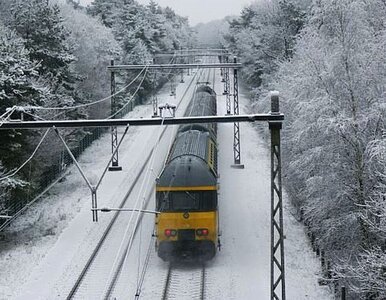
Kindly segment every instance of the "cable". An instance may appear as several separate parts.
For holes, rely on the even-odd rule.
[[[101,99],[94,102],[84,104],[68,107],[39,107],[41,106],[35,107],[29,107],[27,108],[32,108],[38,110],[71,110],[89,106],[97,104],[107,100],[121,93],[122,92],[134,83],[147,67],[146,65],[137,75],[131,82],[115,93],[106,97]]]
[[[121,107],[118,111],[106,118],[106,119],[110,119],[113,118],[119,113],[129,104],[130,104],[133,99],[139,90],[143,83],[147,73],[148,68],[146,65],[145,69],[145,73],[140,83],[134,93],[131,97],[126,103],[123,107]]]
[[[22,112],[34,118],[39,119],[42,121],[47,121],[47,120],[39,116],[26,111],[24,111]]]
[[[137,227],[138,227],[138,223],[142,214],[139,211],[136,216],[136,220],[134,221],[135,216],[132,214],[128,223],[125,230],[124,237],[129,237],[123,239],[114,260],[107,285],[103,297],[108,297],[116,284],[116,280],[121,272],[126,268],[126,264],[129,254],[132,245],[134,240],[134,233]],[[159,134],[149,165],[148,169],[142,182],[140,190],[137,198],[134,204],[134,208],[140,208],[144,206],[145,202],[143,200],[140,204],[140,199],[144,191],[144,186],[146,182],[151,179],[151,173],[155,175],[152,169],[156,157],[156,153],[159,148],[160,139],[161,135]],[[159,129],[162,135],[162,127],[165,118],[163,118],[161,125]],[[140,276],[142,277],[138,280],[138,284],[143,281],[143,275]],[[130,235],[128,235],[132,226],[134,226],[132,231]],[[138,287],[137,293],[141,292],[140,291],[140,286],[136,286]],[[185,92],[181,100],[181,102],[186,93]],[[120,255],[121,252],[123,256]],[[141,204],[141,206],[137,205]]]
[[[18,107],[14,106],[11,109],[7,110],[4,114],[0,116],[0,119],[4,118],[5,119],[1,120],[0,125],[0,127],[4,124],[16,109]],[[3,117],[6,116],[5,118]]]
[[[145,195],[147,185],[148,187],[149,185],[149,181],[151,180],[151,176],[153,168],[154,167],[155,159],[157,156],[160,142],[162,133],[162,128],[165,118],[165,116],[162,120],[161,126],[159,127],[159,131],[157,135],[157,141],[154,147],[153,155],[152,155],[147,172],[141,186],[141,191],[138,198],[136,202],[137,205],[139,198],[141,198],[141,194]],[[137,289],[139,285],[140,275],[139,277],[140,271],[139,273],[140,265],[140,259],[141,255],[139,253],[138,257],[139,257],[138,263],[137,284]],[[124,265],[128,258],[128,252],[126,252],[124,259]],[[140,218],[141,213],[138,213],[137,215],[136,224],[139,220],[139,216]],[[144,206],[144,202],[143,200],[141,204],[140,202],[140,207],[138,207],[139,209]],[[133,241],[133,234],[130,241],[131,244]],[[142,198],[145,200],[145,197]]]
[[[119,248],[114,260],[105,291],[102,297],[103,299],[107,298],[110,294],[112,290],[115,283],[116,279],[124,266],[127,260],[130,249],[134,239],[134,233],[140,219],[141,213],[139,210],[134,221],[133,229],[130,235],[128,235],[132,222],[133,224],[134,214],[136,213],[131,214],[130,218],[128,222],[125,230],[124,237],[130,236],[123,251],[125,243],[125,237],[122,241]],[[150,168],[154,162],[155,153],[159,144],[162,131],[161,129],[163,125],[165,117],[164,119],[163,117],[159,131],[160,133],[157,139],[156,145],[154,146],[154,150],[144,179],[142,182],[138,195],[133,207],[140,210],[142,208],[139,205],[143,206],[144,202],[143,200],[140,204],[139,200],[144,193],[145,195],[144,189],[145,183],[148,179],[150,172]],[[119,257],[121,257],[121,261],[118,263]],[[123,256],[118,255],[122,252]]]
[[[142,271],[143,272],[139,273],[139,269],[137,271],[138,272],[137,277],[137,286],[135,295],[135,299],[139,299],[141,293],[141,289],[145,278],[145,274],[149,264],[152,247],[155,238],[153,234],[148,247],[147,252],[143,265]],[[173,132],[172,131],[168,149],[171,149],[171,145],[173,142],[173,137],[175,137],[175,133]],[[161,211],[164,209],[165,203],[166,202],[164,202],[159,210]],[[175,178],[173,178],[172,182],[168,183],[170,187],[174,181]],[[168,156],[165,158],[164,165],[166,163]],[[194,90],[194,94],[197,88],[197,86],[195,86]],[[181,167],[179,164],[176,171]],[[153,174],[154,175],[155,175],[153,171],[154,170],[151,170]],[[185,95],[185,93],[181,100],[182,102],[182,100]],[[170,193],[168,190],[167,195]],[[178,107],[181,103],[181,101],[178,105]],[[138,259],[140,263],[140,258],[138,258]],[[139,257],[142,255],[138,255]],[[125,256],[125,260],[127,259]],[[156,157],[155,155],[153,158]],[[155,226],[154,229],[152,230],[155,230]]]
[[[48,128],[44,134],[42,138],[32,154],[23,164],[12,173],[1,178],[0,177],[0,181],[3,181],[9,178],[14,176],[15,175],[31,160],[34,156],[42,143],[46,137],[48,133],[51,129],[52,128]]]
[[[0,117],[0,119],[3,119],[5,116],[6,115],[10,113],[11,110],[13,112],[15,108],[16,110],[16,106],[13,106],[13,107],[8,110],[8,108],[5,113],[3,113]]]

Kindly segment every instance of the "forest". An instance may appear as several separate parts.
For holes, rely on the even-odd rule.
[[[12,119],[65,119],[108,118],[112,111],[110,105],[110,75],[106,68],[113,59],[115,63],[144,64],[152,60],[155,53],[171,51],[185,47],[192,42],[192,32],[187,19],[179,16],[171,8],[162,8],[152,0],[146,7],[132,0],[97,0],[86,8],[79,6],[78,1],[66,0],[5,0],[0,2],[0,115]],[[38,130],[10,131],[0,131],[0,215],[11,215],[40,192],[65,169],[70,161],[63,158],[65,153],[63,146],[53,133]],[[164,76],[153,77],[150,73],[139,77],[131,87],[127,85],[138,74],[129,72],[117,75],[117,89],[125,91],[116,97],[116,110],[121,108],[132,97],[134,104],[141,103],[168,79]],[[99,136],[101,132],[81,130],[67,130],[63,133],[72,150],[78,155],[91,141]],[[142,79],[142,89],[136,90],[140,79]],[[27,107],[30,109],[21,111],[17,107]],[[28,160],[32,153],[36,153],[34,159]],[[6,110],[14,107],[12,113]]]
[[[386,2],[382,0],[264,0],[245,7],[240,16],[230,23],[230,31],[225,37],[225,45],[240,58],[243,64],[243,78],[250,88],[254,98],[253,107],[262,112],[269,110],[268,93],[271,89],[280,91],[281,110],[285,115],[286,120],[283,130],[283,179],[288,196],[295,209],[295,214],[306,226],[314,246],[322,252],[325,260],[329,265],[325,275],[325,282],[349,287],[352,299],[386,299],[386,110],[386,47]]]

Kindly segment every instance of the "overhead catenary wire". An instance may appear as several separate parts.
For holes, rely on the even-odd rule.
[[[145,73],[140,83],[135,92],[131,98],[121,109],[108,118],[112,118],[127,106],[136,94],[141,86],[146,76],[147,68],[145,67],[130,83],[114,94],[109,96],[105,98],[92,103],[72,107],[62,108],[56,108],[32,107],[35,109],[44,109],[48,110],[61,109],[59,110],[68,109],[74,109],[99,103],[108,99],[122,92],[136,81],[141,74],[145,71]],[[11,171],[3,177],[0,178],[0,181],[3,181],[12,177],[16,175],[28,162],[32,160],[44,139],[45,139],[50,129],[49,127],[45,133],[32,154],[23,164],[14,171]],[[4,117],[4,119],[0,121],[0,128],[3,124],[12,114],[12,113],[18,109],[18,106],[13,106],[11,109],[7,110],[4,114],[0,116],[0,119]],[[29,112],[23,109],[23,112],[33,117],[41,120],[45,120],[45,119]],[[32,108],[31,106],[26,108]]]
[[[143,77],[140,83],[133,94],[129,99],[124,105],[123,107],[122,107],[117,111],[113,114],[106,118],[106,119],[110,119],[115,117],[118,114],[125,108],[129,105],[138,92],[142,85],[146,77],[147,73],[147,67],[145,67],[145,72]]]
[[[147,64],[136,76],[132,81],[113,94],[110,95],[99,100],[94,101],[94,102],[77,105],[73,106],[63,107],[54,107],[32,106],[27,106],[23,107],[24,109],[47,110],[73,110],[86,107],[92,106],[110,99],[118,95],[124,91],[134,83],[141,75],[144,71],[147,72],[148,70]],[[5,115],[13,113],[17,107],[13,106],[10,110],[6,112],[1,116],[0,117],[0,121]],[[174,55],[169,62],[170,65],[173,61],[174,59]],[[0,124],[0,127],[6,120],[2,120]],[[145,77],[144,77],[140,84],[141,86],[143,82]],[[60,114],[53,116],[56,117],[62,114],[61,112]],[[167,74],[168,76],[171,72],[171,69]],[[111,118],[115,115],[113,115],[107,118]],[[116,114],[120,112],[123,108],[120,111],[116,112]],[[137,92],[139,88],[137,88],[136,92]],[[127,104],[123,107],[125,107],[129,104]],[[129,101],[133,100],[131,98]],[[36,114],[35,117],[37,117]]]
[[[161,129],[165,118],[163,118],[160,128],[160,133],[155,146],[148,169],[146,173],[145,178],[142,183],[138,197],[134,204],[135,209],[138,211],[133,230],[128,241],[127,240],[123,258],[118,265],[117,262],[119,260],[120,254],[125,243],[125,239],[123,239],[120,246],[114,261],[113,266],[110,273],[108,283],[105,289],[105,293],[102,298],[110,297],[109,296],[114,287],[117,278],[122,269],[122,265],[124,269],[125,268],[131,246],[133,242],[134,238],[134,233],[133,233],[138,226],[141,214],[141,208],[144,204],[143,200],[140,204],[139,200],[142,194],[147,192],[143,189],[144,183],[149,181],[151,177],[151,174],[155,175],[153,170],[154,162],[158,148],[162,131]],[[144,279],[144,274],[146,267],[145,267],[141,275],[140,275],[138,270],[137,279],[137,294],[141,293],[140,292],[140,288]],[[135,214],[132,214],[128,223],[125,231],[124,236],[128,236],[129,231]],[[174,134],[172,134],[169,143],[169,147],[172,142]],[[187,91],[183,95],[181,100],[178,107],[185,96]],[[147,257],[144,263],[145,265],[149,262]],[[119,269],[115,272],[116,266],[117,264]],[[141,206],[138,209],[138,204]],[[138,268],[140,265],[140,259],[139,262]]]
[[[0,127],[9,119],[12,114],[16,109],[18,107],[14,106],[12,108],[8,109],[5,113],[0,116]]]
[[[135,82],[144,71],[146,71],[139,85],[130,99],[123,107],[112,115],[108,117],[108,119],[114,117],[128,105],[135,96],[139,90],[143,83],[146,76],[148,70],[146,65],[137,75],[131,82],[115,93],[109,96],[91,103],[84,104],[70,107],[36,107],[28,106],[23,108],[23,112],[33,117],[41,120],[45,120],[45,119],[29,112],[25,109],[48,110],[71,110],[84,107],[90,106],[107,100],[119,94],[125,90]],[[0,182],[6,180],[14,176],[23,169],[25,165],[32,160],[50,130],[50,127],[44,134],[42,138],[33,152],[29,158],[20,166],[16,169],[9,172],[4,176],[0,178]],[[0,127],[5,123],[16,110],[21,109],[17,106],[13,106],[0,116]],[[173,61],[173,57],[170,61],[170,63]]]
[[[11,110],[13,112],[16,108],[16,106],[15,106],[11,107],[11,108],[6,110],[0,117],[0,119],[2,119],[8,114],[10,114]]]
[[[11,174],[7,174],[7,175],[1,178],[0,177],[0,181],[3,181],[10,178],[11,177],[15,176],[35,155],[42,143],[45,139],[48,133],[51,129],[52,128],[48,128],[44,134],[40,141],[31,155],[22,165],[15,170],[9,172],[13,172]]]
[[[113,94],[99,100],[89,103],[82,104],[74,106],[66,107],[52,107],[32,106],[28,106],[25,108],[29,108],[37,110],[72,110],[85,107],[91,106],[105,101],[110,99],[115,96],[116,96],[121,93],[133,84],[147,68],[146,65],[137,75],[132,81],[120,89],[120,90]]]
[[[159,129],[157,140],[156,145],[155,143],[153,154],[150,161],[147,172],[144,179],[141,187],[141,191],[142,191],[144,195],[146,192],[146,187],[144,190],[143,188],[150,185],[149,184],[149,183],[151,179],[151,174],[155,175],[153,171],[155,160],[157,156],[160,142],[162,133],[162,126],[160,126]],[[138,258],[137,280],[137,287],[138,288],[139,287],[140,277],[140,268],[141,256],[139,253]],[[126,254],[124,258],[123,268],[125,268],[126,262],[128,258],[129,253],[127,251]],[[140,221],[139,220],[140,212],[137,216],[137,218],[136,222]],[[143,200],[141,204],[140,202],[140,207],[141,207],[145,204]],[[139,246],[140,248],[141,244],[141,236],[140,237]],[[141,292],[137,288],[137,290],[137,294]],[[140,226],[140,231],[142,228],[142,222]],[[133,242],[133,238],[132,237],[131,242],[132,243]],[[139,195],[139,198],[141,198],[141,195]],[[145,198],[142,199],[145,200]],[[141,230],[140,233],[141,234]]]
[[[116,280],[121,272],[122,270],[122,266],[124,266],[127,260],[130,248],[131,248],[134,238],[134,232],[138,225],[140,218],[141,214],[140,210],[144,204],[144,201],[139,201],[146,192],[145,184],[150,178],[150,169],[154,162],[155,153],[157,150],[162,132],[164,118],[163,117],[161,126],[159,128],[159,132],[150,161],[144,180],[142,181],[139,193],[133,207],[138,210],[135,217],[135,212],[131,215],[125,230],[124,237],[129,237],[128,240],[123,238],[116,255],[110,272],[109,279],[105,288],[105,291],[101,299],[105,299],[109,297],[114,287]],[[133,229],[129,236],[130,228],[133,223]]]
[[[48,128],[44,134],[40,141],[31,155],[22,165],[15,170],[13,171],[14,170],[10,171],[7,175],[1,178],[0,177],[0,181],[2,181],[14,176],[15,175],[33,158],[38,150],[40,146],[46,137],[51,128]],[[9,174],[10,173],[12,174]]]
[[[155,237],[153,234],[152,237],[149,242],[145,259],[144,260],[142,270],[139,275],[139,271],[138,270],[137,279],[137,284],[135,296],[135,299],[139,299],[141,293],[141,289],[144,281],[145,279],[145,275],[149,264],[152,247]],[[170,139],[168,145],[168,149],[171,149],[172,144],[177,130],[177,128],[172,127],[173,131],[174,130],[170,136]],[[186,91],[178,105],[178,108],[186,94]],[[162,211],[165,203],[163,203],[162,207],[158,210]],[[197,86],[196,87],[195,85],[193,94],[196,92]],[[167,156],[164,161],[163,166],[167,161]],[[172,182],[171,183],[170,181],[169,186],[171,186]],[[202,75],[198,75],[199,78]],[[155,226],[154,229],[152,230],[155,230]],[[169,192],[166,193],[169,194]]]
[[[7,109],[7,111],[0,116],[0,127],[10,118],[13,113],[18,110],[36,119],[45,120],[45,119],[28,111],[28,109],[45,110],[71,110],[75,109],[94,105],[100,103],[109,99],[112,97],[117,95],[121,93],[134,83],[145,70],[145,75],[142,80],[140,85],[137,89],[135,93],[137,93],[144,80],[146,76],[147,69],[145,66],[131,82],[115,93],[109,96],[91,103],[84,104],[71,107],[35,107],[31,106],[23,107],[14,106]],[[11,174],[11,170],[7,175],[0,179],[0,181],[8,179],[15,175],[29,163],[35,155],[40,146],[46,137],[50,129],[48,129],[39,143],[35,150],[29,158],[19,167]],[[170,60],[170,64],[173,61],[174,57]],[[38,196],[41,197],[41,195]]]

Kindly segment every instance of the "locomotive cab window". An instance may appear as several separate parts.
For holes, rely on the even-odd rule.
[[[185,191],[183,192],[175,192],[170,195],[171,209],[175,211],[186,211],[199,210],[200,208],[200,194],[196,192]]]
[[[157,193],[157,210],[162,211],[209,211],[217,209],[217,193],[214,191],[180,191],[176,192],[161,192]]]

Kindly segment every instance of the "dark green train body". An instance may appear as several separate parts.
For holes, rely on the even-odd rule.
[[[217,191],[217,161],[216,124],[197,124],[195,125],[183,125],[179,129],[163,170],[157,180],[156,187],[156,209],[161,212],[156,218],[156,233],[157,239],[156,243],[158,254],[161,258],[168,261],[173,259],[190,258],[201,260],[209,260],[215,255],[218,244],[218,214]],[[199,86],[196,91],[186,111],[185,116],[207,116],[216,115],[216,94],[209,86]]]

